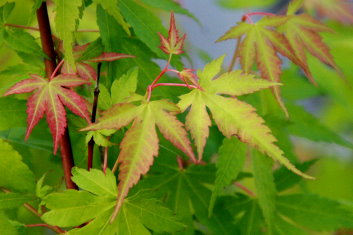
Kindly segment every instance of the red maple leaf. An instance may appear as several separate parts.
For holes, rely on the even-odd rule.
[[[74,113],[84,118],[90,123],[89,113],[87,108],[85,99],[69,88],[78,86],[84,84],[90,83],[90,82],[82,78],[72,75],[59,75],[49,80],[37,75],[32,74],[30,79],[26,79],[16,84],[7,91],[4,96],[15,94],[27,93],[30,92],[35,91],[33,95],[28,99],[27,106],[27,115],[28,113],[27,121],[28,125],[25,139],[27,140],[32,130],[43,116],[46,114],[46,119],[53,137],[54,147],[54,154],[56,154],[58,144],[64,132],[67,125],[66,116],[66,112],[64,106],[68,108]]]
[[[160,49],[167,54],[174,54],[176,55],[184,53],[182,49],[186,35],[184,34],[180,39],[179,34],[179,33],[176,27],[175,22],[174,14],[172,11],[170,19],[170,25],[168,34],[168,38],[166,39],[162,34],[158,33],[161,41],[161,44]]]
[[[76,71],[77,75],[89,81],[92,80],[96,80],[97,76],[97,74],[94,68],[89,64],[86,62],[109,62],[117,60],[124,58],[133,58],[136,56],[121,53],[109,52],[104,52],[102,53],[98,56],[90,59],[79,61],[78,60],[83,54],[86,50],[90,44],[91,43],[87,43],[87,44],[75,46],[73,50],[74,54],[74,57],[76,61],[75,66],[76,64]],[[73,74],[69,72],[71,71],[65,61],[64,61],[62,66],[61,73],[64,74]],[[59,52],[60,50],[61,52],[62,48],[59,44]]]

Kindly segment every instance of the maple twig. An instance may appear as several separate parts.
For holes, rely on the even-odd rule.
[[[108,146],[104,148],[104,152],[103,167],[103,171],[105,175],[106,173],[106,172],[108,165],[108,152],[109,148]],[[110,135],[108,138],[109,141],[110,137]]]
[[[236,186],[248,194],[248,195],[252,197],[256,197],[255,193],[253,192],[249,189],[240,183],[239,182],[235,182],[234,185]]]
[[[3,25],[6,26],[17,28],[26,29],[35,31],[39,31],[39,28],[35,27],[20,25],[7,23]],[[87,33],[86,32],[98,33],[99,31],[100,30],[90,29],[80,29],[75,32]]]
[[[27,26],[12,24],[7,23],[5,24],[4,25],[4,26],[8,26],[16,28],[26,29],[35,31],[39,31],[39,28]]]
[[[55,232],[59,234],[65,233],[66,231],[58,227],[54,226],[53,226],[46,224],[42,223],[44,224],[29,224],[24,226],[29,227],[45,227],[50,229]]]
[[[96,120],[96,116],[98,103],[98,99],[100,91],[99,88],[100,72],[102,63],[98,63],[97,68],[97,76],[96,85],[94,91],[94,98],[92,110],[91,121],[93,124]],[[93,138],[92,136],[90,140],[88,143],[88,152],[87,167],[89,171],[92,167],[93,163],[93,152],[95,143]]]
[[[54,45],[51,32],[49,19],[48,15],[46,2],[42,2],[41,6],[37,11],[37,18],[38,22],[41,41],[43,51],[47,56],[49,58],[44,58],[45,69],[47,77],[49,78],[55,70],[56,66],[56,54],[54,49]],[[71,145],[68,127],[66,127],[63,135],[60,142],[61,148],[61,153],[62,163],[65,179],[66,187],[69,189],[78,189],[77,185],[71,180],[71,169],[74,165],[74,163]]]
[[[60,61],[59,64],[58,64],[53,72],[50,77],[50,80],[54,78],[56,74],[64,62],[64,59]]]
[[[150,99],[154,84],[156,84],[160,79],[169,69],[168,69],[172,56],[172,54],[169,54],[169,57],[166,65],[163,70],[159,73],[152,83],[147,88],[147,101],[151,100]]]

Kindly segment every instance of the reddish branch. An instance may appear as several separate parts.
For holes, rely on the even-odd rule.
[[[45,68],[47,77],[50,78],[55,70],[56,66],[56,56],[54,48],[54,44],[52,38],[46,2],[43,2],[41,6],[37,11],[37,17],[42,47],[44,52],[49,58],[44,58]],[[67,189],[79,189],[76,185],[71,179],[71,169],[74,165],[73,157],[68,128],[66,128],[61,140],[61,153],[62,163],[66,185]]]
[[[98,102],[99,93],[100,93],[99,87],[100,73],[102,63],[98,63],[97,70],[97,77],[96,86],[94,92],[94,98],[92,110],[91,122],[93,123],[96,121],[96,117]],[[92,167],[93,163],[93,157],[94,145],[95,143],[93,138],[92,136],[90,140],[88,143],[88,152],[87,167],[89,171]]]
[[[57,233],[62,234],[66,232],[66,231],[58,227],[49,225],[47,224],[29,224],[24,226],[29,227],[44,227],[48,228]]]

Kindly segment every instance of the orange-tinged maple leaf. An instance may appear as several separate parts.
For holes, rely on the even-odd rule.
[[[184,42],[186,35],[184,34],[180,39],[179,34],[179,33],[176,27],[175,22],[174,14],[172,11],[170,18],[170,25],[168,34],[168,38],[165,38],[162,34],[158,33],[160,38],[161,44],[160,48],[164,53],[169,54],[173,54],[177,55],[183,53],[184,51],[182,50]]]
[[[13,94],[27,93],[36,90],[34,94],[28,99],[27,106],[27,112],[28,116],[27,121],[28,125],[26,135],[27,140],[32,130],[42,117],[46,113],[46,119],[53,137],[54,147],[54,154],[56,153],[58,145],[67,124],[66,119],[66,113],[64,106],[68,107],[72,112],[84,118],[89,122],[89,113],[87,109],[86,102],[83,98],[69,88],[89,83],[88,81],[79,77],[70,75],[65,76],[59,75],[50,80],[49,80],[37,75],[31,75],[31,79],[24,80],[16,84],[5,93],[5,96]]]
[[[328,46],[323,42],[319,32],[332,32],[332,29],[326,26],[319,21],[314,19],[310,16],[305,14],[301,14],[299,15],[292,15],[288,16],[288,21],[279,28],[285,35],[295,52],[297,57],[306,64],[307,62],[306,51],[308,51],[314,56],[321,60],[324,63],[332,67],[337,68]]]
[[[236,38],[240,41],[239,53],[235,56],[239,58],[244,72],[249,73],[252,71],[252,67],[255,61],[261,73],[262,77],[274,82],[280,82],[281,68],[282,62],[277,52],[278,52],[287,57],[302,68],[307,73],[310,78],[311,76],[309,70],[306,65],[298,58],[286,38],[281,34],[272,29],[283,24],[287,21],[287,16],[266,16],[256,23],[248,23],[242,22],[232,28],[224,35],[216,41],[221,41],[229,39]],[[280,94],[280,90],[277,86],[272,89],[279,104],[288,117],[288,113],[282,101]]]
[[[353,24],[353,5],[352,1],[348,0],[305,0],[304,3],[305,8],[309,10],[314,10],[317,12],[319,16],[323,17],[327,17],[334,20],[344,23]]]
[[[159,146],[158,143],[159,141],[156,132],[156,125],[163,136],[195,162],[195,159],[187,133],[183,125],[173,114],[180,112],[179,108],[175,105],[165,100],[143,103],[138,106],[131,104],[124,103],[115,105],[111,109],[104,112],[97,122],[81,130],[83,131],[105,129],[119,129],[133,122],[133,124],[126,133],[120,145],[121,150],[118,157],[118,163],[120,163],[119,172],[118,196],[117,200],[116,213],[120,208],[124,199],[128,193],[130,188],[137,183],[142,175],[146,174],[153,162],[153,158],[158,155]]]
[[[275,86],[280,84],[261,79],[257,79],[252,75],[248,75],[244,74],[240,71],[235,71],[223,74],[217,78],[213,79],[221,69],[221,65],[224,58],[223,56],[207,65],[204,70],[197,73],[200,80],[200,85],[202,89],[195,89],[189,93],[181,96],[178,105],[182,111],[186,111],[190,106],[190,110],[186,118],[186,126],[190,131],[195,141],[198,151],[202,153],[208,133],[208,128],[210,125],[210,119],[205,107],[207,106],[220,131],[228,138],[236,136],[242,141],[247,143],[251,146],[266,154],[270,157],[284,165],[293,172],[306,178],[313,178],[297,170],[283,155],[283,151],[275,145],[276,139],[271,133],[270,129],[264,124],[264,120],[255,113],[255,109],[251,106],[241,101],[234,97],[239,95],[248,94],[263,89]],[[233,96],[232,98],[221,96],[224,95]]]

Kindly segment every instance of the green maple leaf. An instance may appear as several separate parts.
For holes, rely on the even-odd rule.
[[[296,169],[283,155],[283,151],[275,145],[276,139],[271,133],[270,129],[264,124],[264,120],[255,113],[255,109],[251,106],[241,101],[234,97],[239,95],[248,94],[258,90],[280,85],[278,83],[270,82],[263,79],[257,79],[250,75],[246,75],[239,71],[234,71],[229,73],[225,73],[214,79],[214,78],[220,71],[224,56],[206,65],[203,71],[198,71],[199,82],[202,89],[196,89],[187,94],[180,96],[180,101],[178,105],[182,111],[186,111],[190,106],[190,110],[186,118],[186,128],[190,131],[198,150],[200,161],[205,143],[205,141],[208,136],[208,127],[210,124],[210,119],[206,107],[210,110],[212,116],[220,131],[228,138],[236,136],[242,141],[257,149],[282,164],[295,173],[309,179],[313,178]],[[232,96],[233,98],[226,97],[222,95]],[[193,108],[196,107],[197,113]]]
[[[121,234],[151,234],[148,229],[158,232],[173,232],[183,228],[183,224],[177,221],[170,210],[162,206],[158,200],[152,198],[142,194],[129,197],[125,200],[119,213],[116,219],[110,223],[111,217],[116,201],[116,195],[117,191],[116,180],[112,172],[108,169],[105,175],[102,171],[96,169],[86,170],[77,168],[73,168],[73,180],[83,191],[69,190],[58,193],[52,193],[46,196],[43,201],[49,211],[42,215],[42,219],[47,223],[52,225],[66,227],[77,226],[83,223],[89,222],[86,226],[68,231],[69,235],[90,234],[104,234],[108,235],[120,233]]]
[[[202,224],[202,227],[206,226],[209,233],[216,234],[233,234],[232,219],[230,215],[224,210],[219,211],[215,210],[214,216],[208,218],[207,213],[211,196],[211,192],[208,186],[214,182],[214,177],[215,169],[213,165],[199,166],[201,165],[192,165],[185,169],[180,169],[176,163],[176,161],[170,162],[165,159],[160,158],[158,163],[162,166],[157,170],[156,174],[149,175],[138,184],[139,190],[148,190],[155,194],[164,201],[165,201],[169,208],[173,210],[175,214],[177,214],[187,226],[186,234],[192,233],[193,229],[199,230],[199,228],[194,227],[193,216],[196,216],[196,220]]]
[[[276,205],[279,213],[292,221],[297,224],[313,230],[320,231],[333,231],[338,229],[347,228],[353,228],[353,211],[345,209],[339,202],[316,195],[312,194],[294,194],[292,195],[286,195],[278,197]]]
[[[156,130],[156,125],[165,138],[182,151],[194,161],[194,155],[187,134],[182,123],[171,113],[176,113],[180,111],[175,105],[165,100],[155,101],[147,103],[143,103],[139,106],[126,103],[116,105],[102,114],[104,115],[95,123],[82,130],[117,129],[127,125],[133,121],[132,125],[126,133],[120,145],[121,150],[118,157],[118,162],[120,163],[119,182],[118,188],[119,190],[117,202],[116,213],[120,208],[124,199],[127,195],[130,188],[137,183],[142,175],[146,174],[153,163],[153,159],[158,155],[159,146],[158,143],[159,141]]]

